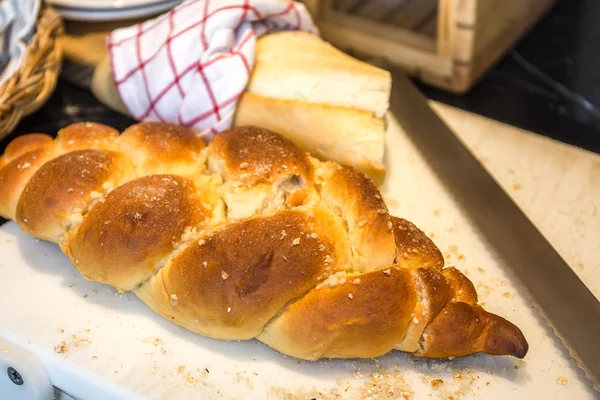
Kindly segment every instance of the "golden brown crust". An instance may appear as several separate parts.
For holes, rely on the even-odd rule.
[[[395,347],[399,350],[413,352],[419,350],[419,342],[423,332],[428,323],[437,316],[437,315],[446,304],[452,298],[453,292],[450,282],[437,270],[433,268],[415,268],[410,270],[416,286],[418,301],[413,312],[413,317],[403,341]]]
[[[0,158],[0,212],[17,219],[23,229],[41,238],[56,240],[85,278],[110,284],[121,290],[132,290],[158,313],[195,332],[221,339],[249,339],[255,337],[286,354],[309,359],[325,357],[377,357],[394,348],[426,357],[457,357],[479,352],[525,356],[528,342],[513,324],[478,307],[474,285],[455,268],[444,268],[442,255],[430,239],[409,221],[390,216],[376,186],[367,176],[353,169],[307,156],[287,140],[260,128],[232,129],[218,136],[208,148],[188,129],[149,122],[133,126],[118,139],[116,131],[98,124],[76,124],[63,130],[54,144],[42,135],[30,135],[10,146],[8,153]]]
[[[100,198],[104,193],[103,185],[107,182],[112,182],[114,186],[121,184],[123,175],[129,176],[133,173],[130,161],[119,153],[101,150],[76,150],[55,158],[42,165],[30,179],[25,187],[17,205],[16,220],[23,231],[42,239],[58,242],[60,238],[74,222],[72,214],[79,214],[78,220],[93,199]]]
[[[126,129],[121,136],[119,142],[121,149],[131,157],[135,165],[138,176],[154,174],[172,174],[189,175],[204,170],[204,161],[200,155],[205,146],[203,140],[196,135],[191,129],[180,126],[158,122],[145,122],[136,124]]]
[[[442,254],[435,244],[423,232],[410,222],[404,219],[392,216],[391,218],[393,225],[394,236],[398,252],[397,262],[403,267],[409,268],[430,267],[437,269],[443,268],[444,264],[444,259]]]
[[[331,287],[324,285],[319,289],[315,289],[299,300],[291,305],[278,317],[271,322],[257,338],[280,352],[300,358],[313,360],[325,357],[340,358],[364,358],[375,357],[385,354],[401,341],[406,331],[417,298],[409,270],[393,267],[388,270],[361,274],[356,283],[354,277],[348,277],[344,283]]]
[[[350,167],[329,163],[325,163],[322,168],[317,170],[317,179],[320,184],[320,194],[324,204],[339,215],[346,221],[353,254],[360,271],[367,271],[382,268],[392,265],[396,257],[396,248],[391,219],[386,206],[376,186],[368,176]]]
[[[462,357],[479,352],[495,355],[511,355],[522,359],[528,351],[528,344],[521,331],[514,325],[501,317],[487,312],[479,306],[474,306],[461,302],[449,302],[432,322],[428,326],[423,334],[421,349],[416,353],[418,356],[431,358]]]
[[[336,256],[336,242],[318,221],[319,210],[313,218],[301,211],[284,211],[268,217],[256,217],[228,224],[209,233],[202,234],[197,242],[192,243],[173,259],[149,282],[136,291],[139,297],[160,314],[193,331],[221,339],[251,339],[260,333],[267,322],[289,301],[303,295],[316,285],[318,280],[343,266]],[[195,321],[210,321],[210,323],[200,323]]]
[[[6,146],[4,156],[8,162],[9,161],[19,157],[29,152],[42,148],[50,148],[54,146],[53,138],[48,135],[40,133],[33,133],[17,137]]]
[[[109,193],[103,202],[98,204],[89,211],[81,224],[69,232],[68,238],[63,245],[65,251],[73,263],[87,279],[110,284],[122,290],[130,290],[152,276],[170,254],[187,229],[200,228],[205,224],[210,216],[210,212],[201,205],[193,182],[181,177],[169,175],[153,175],[128,182]]]
[[[37,170],[42,165],[54,156],[54,154],[51,147],[42,147],[26,153],[16,158],[9,162],[0,169],[0,216],[9,219],[15,219],[18,201],[24,187],[30,178]]]
[[[474,285],[467,277],[454,267],[449,267],[442,270],[442,274],[451,282],[453,293],[452,298],[454,301],[463,302],[473,306],[477,304],[478,298]]]
[[[228,130],[217,135],[211,143],[208,152],[208,161],[210,170],[221,174],[225,180],[236,180],[244,187],[254,186],[263,183],[273,183],[282,178],[293,175],[297,175],[308,181],[311,176],[311,166],[305,154],[289,140],[265,129],[251,126],[247,126]]]
[[[80,122],[69,125],[58,132],[55,144],[64,152],[82,149],[113,149],[115,142],[119,135],[119,131],[113,128],[103,124],[91,122]]]

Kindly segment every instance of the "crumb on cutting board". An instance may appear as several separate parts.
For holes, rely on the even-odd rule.
[[[433,379],[431,382],[432,387],[436,388],[443,384],[445,382],[441,379]]]
[[[68,351],[68,347],[65,341],[63,341],[54,347],[54,352],[60,354],[66,353]]]

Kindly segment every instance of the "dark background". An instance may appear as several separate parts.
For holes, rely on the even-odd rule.
[[[421,88],[430,98],[544,135],[600,153],[600,0],[562,0],[556,4],[552,10],[491,70],[480,81],[467,95],[453,95],[419,83]],[[0,142],[0,153],[11,138],[19,134],[37,131],[53,134],[60,128],[75,121],[88,120],[101,121],[122,130],[135,121],[107,109],[99,104],[89,93],[61,80],[53,96],[41,110],[21,122],[12,135]]]

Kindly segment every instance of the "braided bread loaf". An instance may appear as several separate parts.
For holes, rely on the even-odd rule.
[[[443,257],[432,241],[410,222],[390,215],[377,189],[370,179],[352,168],[315,160],[280,135],[254,127],[234,128],[219,135],[207,146],[188,129],[159,123],[140,123],[120,133],[102,124],[78,123],[62,129],[55,140],[46,135],[32,134],[13,139],[0,159],[0,216],[16,220],[23,231],[41,239],[56,242],[86,279],[109,284],[123,291],[131,290],[157,313],[198,334],[225,340],[256,338],[282,353],[304,359],[359,357],[376,357],[395,349],[433,358],[466,356],[477,352],[524,357],[529,346],[518,327],[478,306],[476,293],[469,279],[452,267],[443,268]]]

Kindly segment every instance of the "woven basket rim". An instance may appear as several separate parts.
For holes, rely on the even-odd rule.
[[[44,5],[40,10],[36,23],[36,31],[26,49],[22,63],[18,70],[6,81],[0,87],[0,140],[9,134],[23,118],[38,110],[48,99],[55,89],[61,66],[61,50],[57,43],[57,39],[64,31],[64,25],[58,13],[50,7]]]

